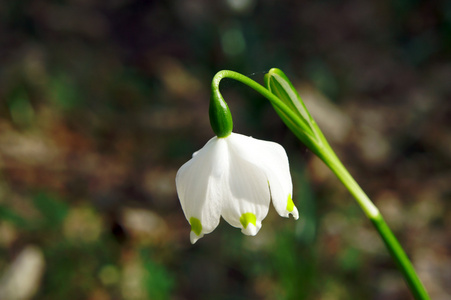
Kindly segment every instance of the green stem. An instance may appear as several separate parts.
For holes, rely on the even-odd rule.
[[[325,144],[325,147],[320,150],[318,155],[326,164],[333,172],[354,197],[368,218],[372,219],[380,215],[379,211],[366,194],[350,174],[335,154],[332,149],[328,144]]]
[[[415,270],[406,254],[398,241],[383,218],[381,214],[371,220],[374,225],[381,236],[392,257],[395,261],[398,267],[402,273],[411,291],[416,299],[421,300],[429,300],[430,298],[428,294],[421,281],[417,275]]]
[[[311,143],[308,142],[314,139],[308,132],[311,131],[308,127],[286,104],[282,102],[279,98],[269,91],[263,86],[251,79],[239,73],[233,71],[227,70],[222,70],[217,73],[213,78],[211,87],[212,89],[212,95],[219,98],[220,93],[219,88],[220,81],[224,78],[228,78],[236,80],[250,87],[259,93],[270,101],[274,106],[280,110],[298,127],[303,130],[297,133],[305,138],[301,140],[306,143],[308,147],[312,149],[317,148]]]
[[[354,179],[343,165],[330,146],[316,123],[312,121],[313,127],[313,136],[312,129],[304,122],[284,103],[276,96],[263,86],[243,75],[233,71],[224,70],[217,73],[212,80],[212,93],[214,97],[222,97],[219,91],[219,83],[224,78],[229,78],[239,81],[252,88],[269,100],[276,109],[280,110],[289,121],[287,124],[293,132],[309,149],[320,157],[346,187],[354,197],[366,215],[372,222],[380,235],[394,260],[401,271],[412,293],[417,300],[428,300],[430,299],[422,283],[418,277],[408,257],[376,207]]]
[[[321,151],[320,157],[329,167],[346,187],[354,197],[367,216],[371,221],[379,233],[396,264],[402,273],[407,284],[412,293],[417,300],[429,300],[430,298],[427,292],[417,274],[411,262],[400,244],[387,224],[377,208],[371,201],[365,193],[349,173],[335,154],[328,144],[325,151]]]

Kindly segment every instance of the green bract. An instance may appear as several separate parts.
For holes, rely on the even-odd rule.
[[[307,109],[299,95],[290,81],[281,70],[273,68],[265,76],[266,88],[246,76],[230,70],[224,70],[217,73],[212,80],[212,93],[209,112],[211,125],[217,137],[212,138],[202,149],[193,154],[193,158],[182,166],[177,173],[176,180],[177,191],[184,213],[191,226],[190,242],[195,243],[199,238],[215,229],[221,216],[233,226],[240,228],[244,234],[255,235],[261,227],[261,222],[268,212],[270,199],[280,215],[286,217],[290,214],[298,218],[298,212],[291,198],[292,192],[292,185],[286,153],[279,144],[256,140],[232,132],[233,124],[230,111],[219,90],[219,84],[222,78],[229,78],[239,81],[252,88],[269,100],[283,121],[298,138],[330,168],[356,199],[366,215],[372,221],[403,274],[415,298],[429,300],[428,294],[417,275],[410,261],[378,210],[344,166],[336,155]]]
[[[276,68],[272,68],[265,76],[265,83],[268,90],[274,94],[287,105],[290,109],[298,114],[298,115],[310,128],[312,130],[311,122],[312,118],[310,115],[297,91],[294,87],[290,81],[286,76],[281,70]]]
[[[316,150],[320,145],[327,142],[322,139],[322,133],[311,116],[301,98],[291,82],[281,70],[273,67],[265,76],[264,79],[267,90],[274,95],[285,104],[288,110],[284,110],[279,107],[272,101],[271,102],[275,110],[286,125],[301,141],[315,153],[318,154]],[[291,115],[286,114],[290,111]]]
[[[232,131],[233,127],[233,122],[230,110],[227,104],[224,100],[218,89],[212,91],[212,94],[210,100],[209,113],[210,123],[213,130],[217,137],[221,138],[229,136]]]

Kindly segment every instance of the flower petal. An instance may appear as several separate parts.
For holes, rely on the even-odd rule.
[[[190,235],[193,244],[205,234],[212,232],[219,224],[221,209],[221,186],[220,188],[222,174],[228,171],[228,162],[222,158],[227,156],[227,150],[226,143],[221,139],[215,138],[211,139],[202,149],[194,153],[192,158],[179,169],[176,176],[176,186],[181,205],[186,218],[190,222],[192,229]]]
[[[229,137],[226,138],[229,151],[230,168],[224,179],[225,183],[223,192],[222,217],[231,225],[235,227],[242,228],[243,233],[249,235],[255,235],[261,227],[261,222],[266,216],[269,210],[270,196],[267,179],[263,170],[257,165],[253,164],[242,158],[244,152],[252,151],[252,149],[246,146],[249,140],[238,140],[243,144],[237,147],[235,138],[236,134],[232,133]],[[245,155],[251,155],[250,153]]]
[[[242,152],[242,158],[253,164],[261,167],[265,174],[270,188],[271,198],[274,206],[279,215],[287,218],[291,213],[295,219],[299,219],[299,213],[292,200],[292,181],[289,166],[288,158],[283,147],[276,143],[250,138],[236,133],[233,137],[235,140],[233,145],[237,145],[237,151]],[[244,147],[249,150],[246,151]]]

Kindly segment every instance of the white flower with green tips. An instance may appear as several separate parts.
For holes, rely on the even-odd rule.
[[[219,223],[221,215],[230,225],[241,229],[245,235],[256,235],[261,227],[261,223],[268,213],[271,200],[277,212],[283,217],[287,217],[291,214],[297,220],[299,216],[298,211],[292,200],[292,183],[287,155],[283,147],[276,143],[260,140],[234,133],[224,137],[215,137],[209,140],[202,149],[194,153],[192,158],[179,169],[176,178],[177,192],[185,215],[191,226],[190,238],[192,243],[214,230]]]

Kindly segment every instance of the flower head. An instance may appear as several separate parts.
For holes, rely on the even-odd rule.
[[[194,243],[204,235],[213,231],[219,223],[221,215],[230,225],[241,229],[245,235],[256,235],[261,227],[261,222],[267,215],[271,200],[278,213],[285,218],[292,214],[295,219],[299,218],[298,211],[292,200],[292,183],[287,155],[283,147],[276,143],[256,139],[235,133],[232,133],[226,137],[210,139],[204,147],[193,154],[192,158],[179,169],[176,178],[177,191],[185,216],[191,225],[190,241]]]

